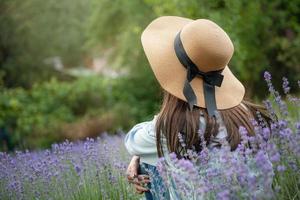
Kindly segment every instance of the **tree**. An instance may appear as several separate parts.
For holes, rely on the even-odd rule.
[[[1,14],[0,12],[0,64],[1,76],[4,81],[4,85],[8,87],[17,87],[15,86],[31,87],[32,84],[37,81],[49,80],[51,76],[57,75],[50,66],[45,64],[45,59],[51,57],[58,56],[62,58],[64,65],[69,66],[76,66],[81,65],[85,51],[83,45],[86,39],[85,33],[87,21],[90,11],[90,5],[89,1],[83,0],[68,0],[64,1],[54,0],[50,1],[28,0],[24,1],[10,0],[2,0],[0,3]]]
[[[277,0],[273,1],[259,0],[248,1],[244,0],[239,1],[233,0],[228,1],[220,0],[188,0],[184,1],[172,0],[130,0],[132,1],[121,0],[111,1],[105,0],[95,1],[95,7],[92,18],[91,23],[89,44],[101,44],[100,50],[108,47],[112,47],[113,51],[111,59],[115,66],[128,67],[131,71],[132,76],[144,76],[143,73],[149,73],[148,64],[143,54],[140,42],[140,36],[142,31],[154,18],[164,15],[174,15],[186,17],[194,19],[201,18],[207,18],[213,20],[223,28],[230,35],[235,47],[235,52],[230,64],[232,70],[247,87],[248,96],[254,96],[263,97],[266,93],[266,89],[261,89],[262,72],[268,70],[275,74],[276,85],[279,86],[282,75],[289,76],[291,80],[296,80],[300,78],[300,57],[298,56],[300,52],[300,27],[299,23],[300,19],[300,1]],[[141,85],[137,90],[145,87],[145,85]]]

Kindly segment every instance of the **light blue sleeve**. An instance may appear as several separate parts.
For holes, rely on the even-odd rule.
[[[155,124],[157,115],[156,117],[156,114],[153,119],[153,120],[140,123],[135,125],[126,135],[124,141],[125,146],[130,155],[134,155],[141,156],[152,154],[156,154],[157,151],[156,144]]]

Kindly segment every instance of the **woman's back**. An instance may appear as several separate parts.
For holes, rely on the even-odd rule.
[[[161,146],[164,158],[158,161],[157,149],[152,147],[157,141],[156,135],[157,121],[160,115],[157,115],[150,121],[138,124],[126,135],[125,142],[127,148],[131,154],[140,156],[141,160],[141,174],[150,174],[151,180],[151,192],[146,193],[149,199],[183,199],[188,196],[197,196],[193,199],[207,199],[212,193],[216,193],[221,188],[213,188],[223,184],[219,184],[231,176],[237,175],[240,172],[252,176],[244,178],[256,180],[251,182],[251,192],[257,196],[263,196],[266,191],[271,191],[271,181],[264,185],[265,179],[272,179],[274,174],[271,163],[268,159],[268,157],[264,157],[265,165],[268,165],[270,170],[266,172],[257,168],[254,153],[253,156],[247,155],[247,162],[243,159],[241,147],[233,150],[228,141],[228,134],[226,126],[220,114],[216,116],[216,121],[212,124],[205,119],[205,111],[200,109],[196,132],[198,142],[191,145],[187,145],[186,141],[188,141],[184,132],[179,132],[175,134],[177,138],[179,153],[178,155],[172,151],[169,150],[166,138],[164,134],[161,135]],[[254,107],[246,101],[242,108],[250,112]],[[204,134],[208,132],[207,127],[217,131],[210,135],[210,139]],[[237,124],[237,133],[240,137],[240,127],[246,124]],[[198,186],[205,183],[210,184],[212,188],[200,186]],[[192,174],[187,174],[187,166],[191,168]],[[196,191],[192,189],[196,187],[205,191]],[[244,131],[244,137],[249,135],[245,128]],[[233,124],[227,124],[233,131]],[[184,177],[195,177],[186,180]],[[181,192],[188,189],[188,193]],[[252,112],[246,115],[252,115]],[[232,170],[236,171],[235,175]],[[158,164],[158,171],[156,167]]]
[[[269,120],[263,107],[244,101],[245,88],[229,69],[228,64],[234,52],[233,44],[229,37],[224,30],[212,21],[204,19],[195,20],[172,16],[164,16],[153,20],[144,30],[141,37],[142,45],[153,72],[164,92],[163,102],[160,111],[153,121],[136,125],[125,137],[125,144],[130,154],[140,157],[141,161],[152,167],[157,166],[160,172],[159,179],[164,178],[168,192],[173,199],[189,199],[193,197],[204,198],[202,194],[208,196],[224,188],[227,192],[239,186],[244,190],[251,189],[256,192],[255,184],[246,185],[255,182],[258,178],[257,174],[251,172],[249,177],[242,175],[253,170],[252,164],[262,160],[267,164],[267,157],[259,154],[259,145],[246,139],[251,136],[255,137],[254,121],[259,120],[267,126]],[[272,173],[268,173],[271,165],[264,165],[262,169],[261,177],[266,178],[265,174],[272,178]],[[268,180],[263,187],[267,190],[270,186]],[[152,181],[153,186],[161,185],[156,182]],[[257,118],[256,112],[260,113],[261,119]],[[166,194],[163,192],[158,190],[158,194]],[[215,180],[222,184],[214,184]],[[256,157],[256,153],[261,157]]]

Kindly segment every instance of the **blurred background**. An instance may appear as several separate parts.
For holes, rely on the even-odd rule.
[[[263,78],[263,73],[266,69],[271,72],[275,86],[280,87],[283,75],[288,78],[293,88],[297,88],[297,81],[300,77],[300,0],[251,0],[183,0],[79,0],[0,0],[0,151],[23,149],[45,148],[54,143],[65,139],[74,140],[97,136],[105,131],[113,134],[123,131],[127,131],[136,123],[151,119],[159,109],[161,98],[160,88],[154,77],[143,52],[140,40],[141,31],[155,18],[164,15],[174,15],[192,18],[208,18],[220,25],[229,35],[235,45],[235,52],[230,64],[231,69],[247,88],[247,97],[259,102],[267,96],[267,88]]]

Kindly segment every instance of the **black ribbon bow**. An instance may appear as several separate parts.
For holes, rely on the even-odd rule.
[[[197,104],[197,98],[192,87],[190,83],[197,75],[203,78],[203,87],[204,93],[205,103],[209,116],[215,116],[215,112],[217,109],[216,105],[215,92],[215,86],[220,87],[222,83],[223,79],[223,75],[221,73],[223,69],[215,71],[205,72],[200,71],[198,68],[188,56],[184,49],[182,42],[180,38],[180,31],[176,36],[174,42],[174,46],[176,55],[181,63],[187,70],[187,78],[184,84],[183,93],[187,100],[188,101],[190,110],[192,110],[194,104]]]

